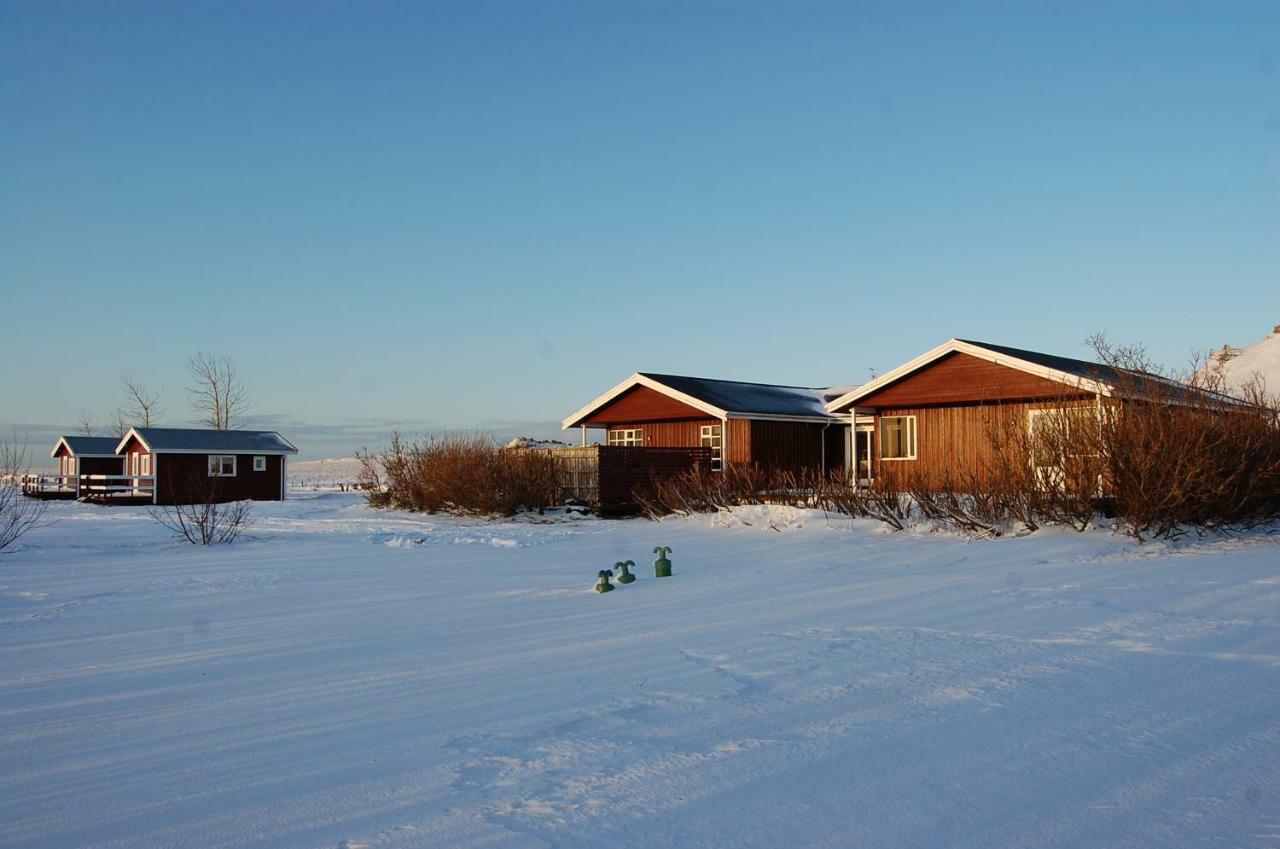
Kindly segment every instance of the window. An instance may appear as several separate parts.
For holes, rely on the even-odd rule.
[[[1095,478],[1098,495],[1102,493],[1102,476],[1098,440],[1100,429],[1098,410],[1091,407],[1081,407],[1036,409],[1028,410],[1028,431],[1031,453],[1030,460],[1038,482],[1044,488],[1079,487],[1082,481],[1092,488]]]
[[[253,470],[256,472],[265,472],[267,468],[267,458],[264,456],[254,456],[253,461]]]
[[[723,466],[723,436],[722,425],[703,425],[700,429],[700,445],[712,449],[712,460],[711,467],[713,471],[720,471]]]
[[[233,455],[209,455],[209,476],[236,476],[236,457]]]
[[[633,428],[631,429],[611,429],[608,433],[607,444],[619,446],[643,446],[643,431],[639,428]]]
[[[151,474],[151,454],[142,454],[140,455],[135,455],[140,457],[140,474],[145,476]]]
[[[139,474],[139,459],[141,455],[136,452],[129,454],[129,463],[128,474],[135,475]]]
[[[881,460],[916,460],[916,416],[892,416],[880,418],[880,436]]]
[[[68,475],[75,475],[75,460],[73,457],[64,455],[61,459],[61,466],[62,464],[61,474]]]

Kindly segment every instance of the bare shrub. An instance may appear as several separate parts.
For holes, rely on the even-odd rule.
[[[231,543],[251,525],[251,501],[225,502],[221,503],[206,499],[198,503],[148,508],[152,517],[178,537],[192,544],[203,545]]]
[[[453,512],[477,515],[513,515],[523,510],[541,510],[560,502],[561,472],[556,458],[545,451],[506,450],[488,436],[463,434],[428,437],[419,441],[407,441],[394,432],[389,446],[381,453],[357,452],[362,468],[358,483],[370,505],[430,512]]]
[[[651,481],[637,489],[634,495],[644,514],[652,519],[673,515],[712,512],[744,505],[771,504],[818,509],[831,513],[876,519],[896,530],[903,530],[913,524],[917,516],[910,493],[902,489],[894,479],[877,480],[869,487],[860,487],[847,473],[840,471],[823,474],[815,470],[797,472],[767,470],[753,464],[735,464],[715,472],[700,465],[687,472]]]
[[[220,483],[218,479],[193,470],[187,477],[185,486],[180,488],[171,486],[187,502],[173,505],[161,505],[148,508],[152,517],[179,538],[193,544],[202,545],[231,543],[251,525],[251,501],[225,501],[220,496]]]
[[[25,443],[19,443],[15,433],[12,441],[0,441],[0,553],[2,553],[29,531],[41,524],[48,506],[46,501],[27,497],[22,490],[22,479],[31,471],[26,461],[27,452]]]
[[[1141,348],[1115,348],[1098,336],[1093,341],[1102,361],[1122,370],[1115,402],[1099,420],[1103,484],[1114,502],[1117,529],[1138,539],[1177,537],[1183,533],[1243,529],[1280,518],[1280,427],[1276,401],[1259,381],[1238,391],[1235,399],[1222,392],[1221,372],[1200,366],[1177,382],[1151,369]]]

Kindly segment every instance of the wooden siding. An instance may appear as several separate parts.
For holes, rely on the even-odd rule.
[[[654,422],[636,421],[611,425],[609,431],[629,429],[640,429],[643,433],[643,445],[647,447],[700,447],[700,428],[704,425],[714,425],[722,423],[717,419],[704,417],[697,420],[666,421]]]
[[[814,423],[731,419],[727,422],[724,459],[729,463],[756,463],[765,467],[796,471],[805,468],[819,468],[822,460],[823,425]],[[722,424],[718,419],[702,418],[695,420],[648,422],[636,421],[612,425],[608,430],[638,429],[643,432],[643,447],[668,447],[691,448],[701,446],[701,427]],[[842,468],[844,461],[844,425],[836,420],[826,429],[827,465],[828,470]]]
[[[81,457],[78,464],[79,474],[106,475],[120,475],[125,473],[124,457]]]
[[[859,408],[896,408],[929,405],[1004,401],[1081,395],[1077,388],[966,354],[955,352],[918,371],[901,379],[856,403]]]
[[[277,501],[281,499],[281,487],[283,468],[283,457],[275,455],[266,455],[266,471],[253,472],[253,454],[236,454],[236,475],[232,477],[212,477],[208,473],[209,454],[173,454],[158,452],[158,462],[155,466],[158,480],[157,503],[172,504],[202,502],[212,487],[213,499],[219,502],[242,500]]]
[[[626,422],[648,422],[681,419],[707,419],[707,413],[645,386],[636,386],[621,395],[589,417],[585,424],[589,426],[617,425]]]
[[[1057,400],[995,404],[970,404],[947,406],[896,407],[881,409],[876,417],[876,434],[873,457],[876,477],[885,476],[894,472],[955,475],[972,470],[982,470],[992,458],[991,435],[994,429],[1010,424],[1026,424],[1029,410],[1061,407],[1065,403]],[[880,419],[891,416],[916,416],[916,460],[880,460]],[[1066,404],[1091,405],[1095,402],[1089,401],[1067,401]]]
[[[817,470],[822,468],[824,460],[824,440],[826,444],[825,461],[827,470],[841,469],[844,463],[844,424],[834,421],[825,430],[822,424],[812,423],[768,421],[750,421],[749,439],[751,459],[757,464],[768,468],[796,472],[806,469]]]
[[[703,448],[672,448],[668,449],[608,446],[600,446],[598,450],[598,506],[601,513],[610,514],[634,512],[640,508],[634,497],[635,490],[653,481],[690,471],[698,464],[711,464],[711,450]]]

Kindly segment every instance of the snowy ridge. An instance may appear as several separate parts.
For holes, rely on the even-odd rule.
[[[1263,378],[1268,394],[1280,394],[1280,333],[1273,332],[1263,339],[1243,348],[1235,349],[1225,346],[1228,350],[1217,353],[1211,367],[1221,369],[1225,386],[1230,392],[1250,383],[1257,377]]]

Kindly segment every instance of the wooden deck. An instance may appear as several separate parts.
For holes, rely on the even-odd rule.
[[[120,505],[142,505],[155,503],[155,476],[139,475],[61,475],[29,474],[23,476],[21,483],[23,494],[28,497],[45,500],[69,500],[78,499],[99,504]]]

